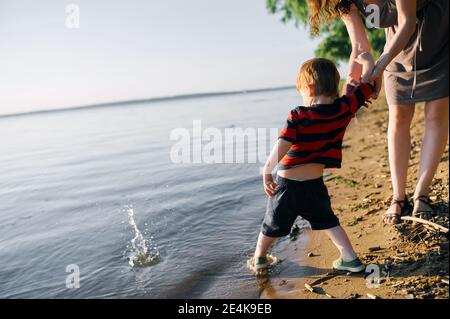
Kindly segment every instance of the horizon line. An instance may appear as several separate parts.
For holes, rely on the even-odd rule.
[[[0,119],[11,117],[33,115],[44,113],[48,113],[65,112],[81,110],[94,108],[115,107],[122,105],[129,105],[147,103],[152,103],[194,98],[205,98],[217,96],[235,95],[242,94],[264,92],[283,90],[295,88],[295,86],[288,85],[290,86],[281,86],[268,88],[250,89],[246,90],[226,91],[209,92],[185,94],[148,98],[125,100],[109,102],[90,104],[78,106],[57,108],[53,109],[45,109],[33,111],[29,111],[0,115]]]

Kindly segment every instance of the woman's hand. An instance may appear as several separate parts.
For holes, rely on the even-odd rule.
[[[374,69],[375,63],[371,54],[367,51],[363,51],[357,55],[352,53],[353,61],[352,63],[353,65],[351,69],[353,72],[347,76],[347,80],[344,86],[343,91],[343,95],[348,95],[353,94],[355,87],[362,83],[368,83]],[[354,77],[357,76],[357,78]]]
[[[356,62],[362,65],[362,69],[361,82],[364,83],[370,83],[370,79],[374,70],[375,66],[375,63],[372,56],[370,52],[366,51],[361,53],[356,57]]]
[[[379,59],[378,59],[368,80],[369,83],[374,83],[374,98],[378,97],[382,87],[383,75],[384,71],[386,68],[388,64],[391,59],[389,58],[388,54],[382,54]]]
[[[356,56],[353,60],[354,65],[358,65],[358,67],[353,67],[353,69],[359,69],[359,79],[355,79],[351,74],[348,76],[343,89],[343,95],[348,95],[352,94],[357,86],[362,83],[371,83],[370,79],[374,70],[375,64],[372,55],[369,51],[365,51],[358,54],[352,54],[352,56]]]
[[[263,181],[265,193],[270,197],[272,197],[276,189],[277,185],[274,181],[273,178],[272,174],[264,174],[263,177]]]

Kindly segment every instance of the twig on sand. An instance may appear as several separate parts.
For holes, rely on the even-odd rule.
[[[306,283],[305,283],[304,287],[311,292],[315,293],[315,292],[314,288],[310,285]]]
[[[393,256],[391,257],[397,260],[404,261],[409,259],[409,257],[395,256]]]
[[[305,283],[304,287],[309,291],[313,293],[320,294],[320,295],[324,295],[329,298],[332,299],[336,298],[335,297],[326,292],[321,289],[320,288],[318,292],[316,289],[316,288],[307,283]]]
[[[427,220],[415,217],[408,216],[404,216],[400,218],[402,219],[400,220],[411,221],[412,221],[428,225],[438,229],[444,233],[447,234],[449,233],[449,229],[445,227],[435,223],[431,222]]]
[[[404,282],[401,281],[397,282],[390,287],[393,288],[403,285],[403,283]]]
[[[379,297],[375,295],[368,293],[366,294],[368,298],[373,299],[379,299]]]
[[[423,224],[424,228],[426,228],[428,230],[432,231],[436,231],[436,228],[432,227],[428,225]]]

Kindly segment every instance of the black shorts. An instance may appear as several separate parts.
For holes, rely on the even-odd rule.
[[[288,235],[297,217],[300,216],[309,222],[313,230],[320,230],[329,229],[340,225],[339,220],[335,215],[331,207],[330,199],[327,188],[322,178],[304,181],[298,181],[286,179],[278,176],[277,181],[278,186],[272,198],[268,198],[267,209],[261,231],[265,235],[271,237],[282,237]]]

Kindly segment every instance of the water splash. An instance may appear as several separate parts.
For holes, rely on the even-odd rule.
[[[160,255],[159,251],[156,246],[152,244],[151,240],[146,240],[138,228],[136,223],[134,219],[134,210],[132,206],[126,207],[128,218],[128,222],[133,228],[135,236],[131,241],[132,249],[131,253],[128,258],[130,266],[135,267],[146,267],[151,266],[157,263],[160,259]]]

